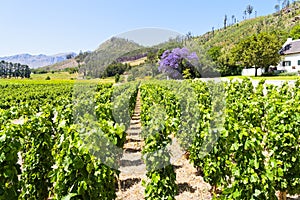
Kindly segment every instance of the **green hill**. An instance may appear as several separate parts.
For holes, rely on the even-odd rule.
[[[177,40],[169,41],[165,43],[148,48],[143,48],[143,53],[148,51],[156,52],[160,49],[171,49],[177,47],[187,46],[192,51],[197,51],[201,63],[204,67],[215,68],[222,76],[240,74],[242,69],[241,66],[235,66],[230,63],[231,56],[231,49],[242,40],[252,35],[264,32],[275,33],[280,38],[280,42],[283,44],[289,36],[292,28],[296,25],[300,24],[300,1],[296,1],[278,12],[269,15],[252,18],[233,24],[229,24],[226,28],[222,28],[218,30],[210,31],[200,36],[192,37],[192,39],[185,38],[183,41]],[[217,59],[212,57],[210,51],[214,48],[218,49]],[[141,52],[141,48],[131,52],[127,52],[126,55],[130,55],[132,56]],[[136,68],[132,70],[138,70]]]
[[[101,44],[95,51],[91,53],[85,58],[80,70],[85,76],[98,77],[105,77],[105,70],[110,64],[115,62],[120,63],[133,62],[140,59],[145,59],[149,52],[157,53],[161,49],[166,49],[173,48],[177,47],[181,45],[176,39],[170,39],[169,41],[156,45],[152,47],[145,47],[134,42],[122,38],[114,37]]]
[[[300,23],[300,2],[294,2],[294,3],[278,12],[268,15],[245,20],[238,23],[229,25],[228,27],[213,31],[208,32],[203,35],[194,38],[195,41],[207,48],[214,46],[219,46],[225,48],[229,48],[238,43],[242,39],[249,36],[263,32],[275,32],[281,36],[284,40],[288,37],[289,33],[293,26]]]
[[[106,67],[113,62],[123,55],[129,52],[144,48],[144,47],[132,41],[127,40],[122,38],[113,37],[100,45],[99,48],[94,51],[87,56],[84,60],[84,64],[81,68],[81,72],[86,76],[98,77],[102,77]]]
[[[291,29],[296,25],[300,24],[300,1],[295,1],[294,3],[284,8],[278,12],[266,16],[262,16],[245,20],[234,24],[231,24],[224,28],[218,30],[210,31],[200,36],[193,37],[193,41],[197,43],[206,52],[211,53],[208,51],[213,50],[217,58],[213,58],[216,62],[218,67],[223,69],[218,69],[222,75],[232,75],[239,74],[241,70],[236,67],[238,66],[230,66],[229,61],[231,57],[231,49],[242,40],[252,35],[261,33],[262,32],[267,32],[276,34],[279,38],[282,45],[290,35]]]

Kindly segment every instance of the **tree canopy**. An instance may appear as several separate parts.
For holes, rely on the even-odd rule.
[[[267,73],[269,66],[273,65],[277,65],[280,60],[280,54],[278,53],[281,46],[280,39],[274,34],[263,32],[257,35],[255,34],[247,38],[240,41],[233,49],[233,59],[237,64],[242,65],[247,68],[255,66],[255,76],[257,76],[257,70],[259,67],[263,68]]]
[[[26,65],[22,65],[19,63],[14,63],[2,61],[0,63],[0,78],[9,78],[13,77],[18,78],[16,77],[26,78],[30,78],[31,71],[29,67]]]
[[[161,57],[159,64],[158,70],[161,72],[166,73],[169,77],[174,79],[191,78],[195,78],[200,76],[200,75],[195,66],[196,65],[198,64],[199,59],[196,53],[194,52],[191,53],[187,48],[175,48],[172,50],[166,50]]]
[[[112,64],[108,65],[104,72],[104,77],[112,77],[118,74],[119,75],[123,74],[126,70],[130,69],[130,65],[125,63],[125,64],[113,62]]]
[[[300,24],[296,25],[295,25],[290,32],[290,36],[294,39],[300,39]]]

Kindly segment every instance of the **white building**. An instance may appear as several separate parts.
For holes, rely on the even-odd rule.
[[[242,76],[255,76],[255,68],[245,68],[247,69],[243,69],[242,72]],[[258,68],[257,71],[257,76],[261,76],[264,72],[264,69]]]
[[[292,40],[292,38],[288,38],[288,39],[285,43],[280,51],[280,54],[284,56],[284,58],[279,64],[277,67],[277,70],[282,70],[288,72],[296,72],[300,71],[300,39],[296,40]]]

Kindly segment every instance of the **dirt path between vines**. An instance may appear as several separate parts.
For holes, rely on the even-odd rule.
[[[141,134],[140,108],[141,106],[140,95],[138,92],[136,107],[131,121],[130,126],[127,132],[126,142],[124,146],[123,155],[121,159],[120,176],[120,184],[121,190],[117,190],[117,200],[139,200],[144,199],[144,188],[142,185],[142,180],[146,178],[146,167],[142,160],[142,156],[141,151],[144,145],[144,142],[140,134]],[[196,170],[189,162],[184,156],[182,156],[173,163],[175,168],[176,173],[176,177],[179,190],[178,194],[175,198],[178,200],[207,200],[212,198],[209,192],[210,185],[204,182],[201,176],[196,176]]]
[[[141,184],[142,180],[146,178],[146,167],[142,160],[142,156],[141,151],[144,145],[144,142],[141,136],[140,105],[141,107],[140,98],[140,94],[138,93],[135,110],[131,120],[129,129],[125,132],[127,132],[126,140],[123,151],[123,157],[121,158],[120,169],[121,172],[119,178],[121,188],[117,192],[117,200],[139,200],[144,199],[144,188]]]

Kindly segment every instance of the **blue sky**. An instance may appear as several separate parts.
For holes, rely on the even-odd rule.
[[[153,27],[172,30],[184,34],[190,31],[194,35],[200,35],[208,31],[213,27],[216,29],[222,27],[225,14],[226,13],[231,23],[231,16],[234,15],[241,21],[243,17],[243,12],[248,4],[252,5],[259,16],[269,14],[275,11],[274,7],[278,1],[276,0],[213,0],[209,1],[197,0],[184,1],[166,0],[55,0],[10,0],[1,2],[0,19],[1,28],[0,31],[0,56],[12,55],[21,53],[40,54],[45,54],[49,55],[64,52],[68,52],[72,51],[78,53],[79,51],[94,50],[103,42],[111,37],[131,30],[148,27]]]

